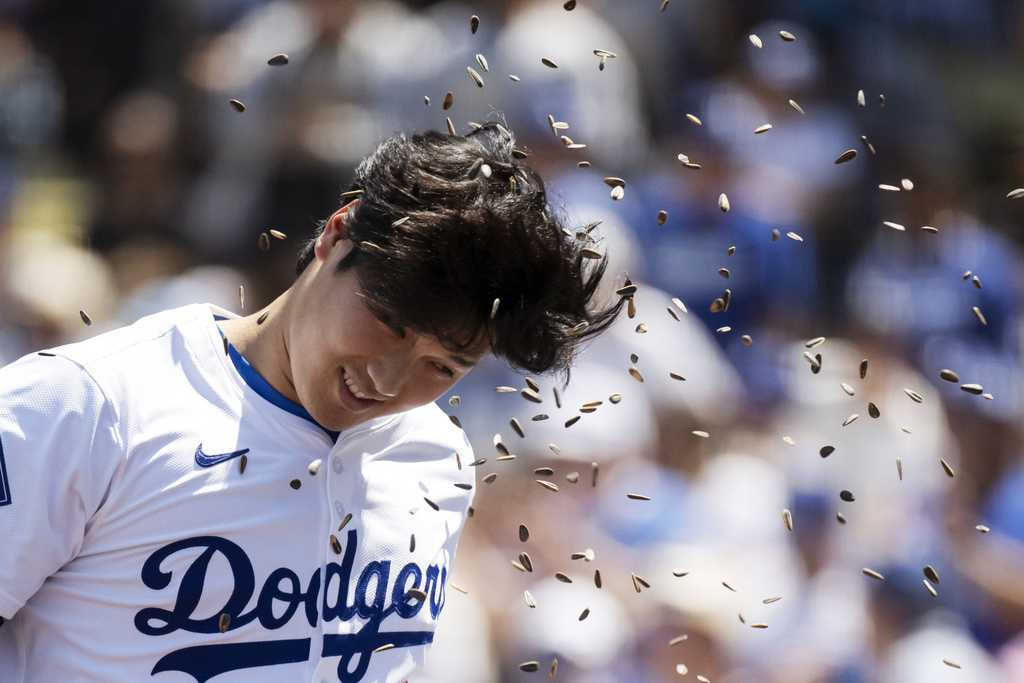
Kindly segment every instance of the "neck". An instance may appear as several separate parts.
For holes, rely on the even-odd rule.
[[[247,316],[222,321],[218,323],[228,340],[269,383],[283,395],[295,402],[300,403],[292,379],[287,335],[289,307],[289,289],[263,308]],[[258,320],[266,313],[266,318],[262,324],[258,324]]]

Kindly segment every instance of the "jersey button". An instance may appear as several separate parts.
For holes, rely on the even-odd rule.
[[[333,471],[337,474],[341,474],[343,467],[342,458],[338,455],[334,455],[332,458],[332,467]]]

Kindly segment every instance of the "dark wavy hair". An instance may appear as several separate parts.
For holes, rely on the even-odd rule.
[[[589,230],[569,231],[548,204],[542,178],[522,162],[527,154],[516,148],[513,134],[502,124],[490,122],[461,137],[433,131],[389,137],[358,165],[350,189],[342,195],[343,203],[360,198],[348,227],[356,247],[338,264],[338,271],[356,268],[359,285],[371,310],[391,324],[433,336],[452,352],[464,352],[487,339],[490,350],[516,368],[535,373],[560,372],[568,383],[571,366],[581,343],[608,328],[621,309],[624,299],[596,307],[592,301],[607,267],[607,256],[597,254]],[[313,258],[313,245],[327,221],[321,221],[299,255],[296,272],[301,275]],[[501,300],[492,319],[492,307],[495,299]]]

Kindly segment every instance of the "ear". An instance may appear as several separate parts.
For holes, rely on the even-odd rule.
[[[327,221],[321,234],[317,239],[315,245],[315,256],[323,261],[328,257],[338,244],[342,244],[346,253],[352,248],[349,235],[349,223],[354,211],[360,203],[360,199],[355,199],[334,212]]]

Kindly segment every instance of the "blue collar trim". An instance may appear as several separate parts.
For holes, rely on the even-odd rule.
[[[266,400],[280,408],[292,414],[307,420],[320,428],[330,436],[333,442],[337,442],[340,432],[330,430],[318,423],[304,407],[285,396],[268,382],[229,341],[228,346],[228,353],[235,367],[249,387]],[[214,315],[216,321],[228,319],[226,317]],[[226,338],[223,331],[217,326],[218,331],[222,338]]]

